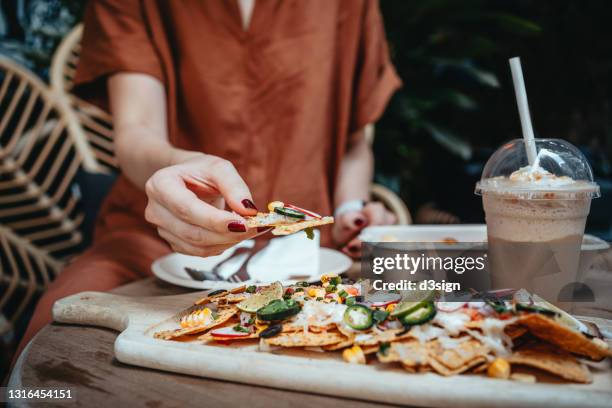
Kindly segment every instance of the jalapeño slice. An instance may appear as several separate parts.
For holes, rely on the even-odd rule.
[[[274,212],[275,212],[281,215],[293,218],[299,219],[303,219],[305,218],[305,214],[296,210],[291,209],[286,207],[274,207]]]
[[[425,302],[433,301],[435,297],[435,292],[427,290],[415,290],[407,293],[403,300],[399,303],[397,305],[391,314],[392,317],[400,317],[406,314],[408,314],[417,309]]]
[[[357,330],[365,330],[370,328],[374,324],[373,313],[371,309],[363,305],[355,304],[356,305],[349,306],[346,310],[343,317],[344,322],[351,328]]]
[[[300,305],[295,300],[291,299],[286,300],[280,299],[273,300],[265,306],[257,310],[257,318],[262,321],[275,321],[282,320],[297,314],[301,309]]]
[[[423,302],[419,307],[404,315],[400,317],[401,322],[406,326],[418,325],[427,322],[433,318],[436,314],[436,310],[433,302],[429,301],[427,302]]]
[[[559,313],[555,311],[539,306],[535,305],[529,305],[520,303],[516,303],[515,307],[516,311],[524,311],[526,312],[542,314],[551,317],[555,317],[559,315]]]

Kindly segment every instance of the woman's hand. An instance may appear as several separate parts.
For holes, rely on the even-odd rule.
[[[341,246],[343,252],[352,257],[357,258],[361,256],[361,242],[357,237],[363,228],[367,226],[380,225],[394,225],[397,221],[395,215],[388,210],[381,202],[368,202],[362,210],[343,213],[335,221],[332,232],[334,241]]]
[[[199,154],[189,158],[182,162],[156,171],[146,182],[145,189],[148,199],[145,215],[146,220],[156,226],[160,236],[166,240],[175,251],[190,255],[203,256],[217,255],[238,242],[256,236],[259,232],[255,229],[248,229],[241,215],[255,215],[257,211],[249,189],[233,165],[226,160],[210,155]],[[235,213],[224,210],[226,204]]]

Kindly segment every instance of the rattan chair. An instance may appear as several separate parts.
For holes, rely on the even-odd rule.
[[[80,44],[83,28],[82,24],[78,24],[62,41],[54,54],[50,70],[50,83],[52,91],[56,94],[59,102],[71,111],[68,119],[75,137],[88,144],[93,151],[96,161],[83,163],[86,170],[98,172],[112,173],[117,171],[118,165],[114,152],[113,142],[112,119],[109,113],[79,98],[72,93],[73,81],[80,54]]]
[[[48,89],[46,85],[30,72],[8,59],[0,57],[0,310],[7,322],[14,323],[37,292],[42,291],[53,278],[65,260],[80,250],[82,239],[79,229],[84,217],[79,207],[80,195],[74,179],[85,155],[89,154],[87,146],[80,146],[72,139],[66,112]]]

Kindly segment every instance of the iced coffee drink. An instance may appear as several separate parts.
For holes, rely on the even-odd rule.
[[[489,267],[493,288],[525,288],[559,304],[569,300],[558,298],[564,286],[573,284],[576,278],[580,257],[580,249],[592,198],[599,196],[599,188],[593,181],[592,171],[585,158],[574,146],[562,140],[550,139],[536,139],[537,158],[533,165],[528,164],[523,140],[515,140],[501,147],[491,158],[485,167],[481,181],[477,184],[476,192],[482,195],[487,226]]]

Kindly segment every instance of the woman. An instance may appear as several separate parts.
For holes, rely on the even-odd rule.
[[[322,229],[322,244],[357,254],[360,245],[355,237],[364,226],[393,223],[395,218],[378,203],[367,203],[373,165],[372,153],[363,130],[379,118],[388,100],[400,83],[390,62],[377,2],[372,0],[198,0],[177,2],[159,1],[92,0],[87,7],[80,60],[75,80],[78,94],[112,110],[116,152],[122,173],[102,207],[93,246],[63,271],[40,301],[22,344],[51,319],[51,308],[54,300],[82,290],[107,290],[149,274],[151,262],[173,250],[202,257],[216,254],[242,240],[266,233],[246,228],[243,217],[257,213],[255,204],[265,207],[267,201],[282,200],[325,214],[336,213],[337,221],[331,229]]]

